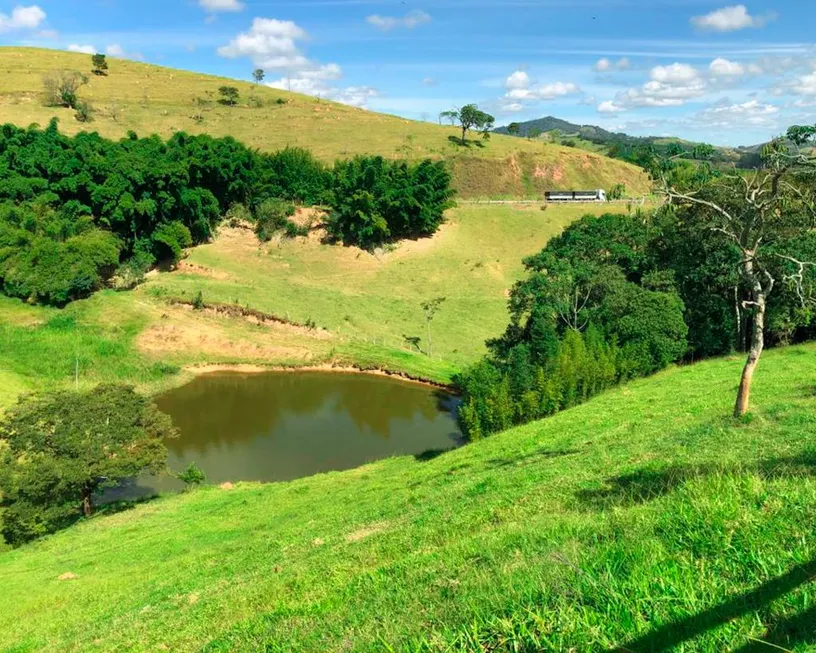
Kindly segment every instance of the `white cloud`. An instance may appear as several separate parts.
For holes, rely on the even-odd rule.
[[[530,87],[530,76],[524,71],[519,70],[514,72],[505,79],[505,88],[510,89],[524,89]]]
[[[699,78],[699,73],[694,67],[687,64],[675,63],[667,66],[655,66],[650,72],[650,79],[659,83],[672,85],[675,84],[686,84],[694,81]]]
[[[255,18],[249,31],[238,34],[228,45],[218,48],[218,54],[223,57],[230,58],[250,57],[256,66],[272,70],[287,70],[291,71],[311,68],[312,64],[299,50],[296,41],[308,39],[307,33],[294,22],[262,18]]]
[[[816,95],[816,72],[814,72],[809,74],[798,76],[790,87],[791,91],[799,95],[812,96]]]
[[[629,70],[631,67],[631,63],[629,59],[625,57],[613,62],[607,58],[602,58],[595,63],[593,70],[600,73]]]
[[[527,72],[518,69],[504,79],[504,85],[506,92],[499,102],[500,109],[505,112],[515,112],[520,111],[528,106],[544,100],[550,100],[581,92],[580,87],[574,83],[557,82],[546,84],[536,84]]]
[[[375,15],[369,15],[366,19],[369,24],[383,31],[389,31],[398,28],[412,29],[424,24],[429,23],[432,19],[430,15],[423,11],[418,10],[410,12],[403,17],[399,17]]]
[[[740,129],[746,126],[759,127],[775,127],[777,120],[777,115],[780,111],[779,107],[775,105],[762,103],[756,100],[752,100],[739,104],[730,104],[724,102],[699,112],[692,117],[692,121],[706,124],[707,126],[722,129]]]
[[[375,88],[364,86],[354,86],[340,89],[330,83],[343,77],[342,68],[335,63],[323,64],[308,58],[300,49],[297,42],[308,40],[308,34],[294,22],[263,18],[255,18],[249,31],[238,34],[230,43],[218,49],[218,55],[228,58],[250,57],[254,65],[267,71],[273,71],[284,76],[267,84],[271,87],[334,100],[356,106],[364,106],[367,100],[379,95]]]
[[[597,98],[593,96],[585,96],[578,101],[578,105],[589,106],[594,106],[598,104]]]
[[[619,113],[625,110],[625,107],[616,103],[613,101],[605,101],[598,104],[597,110],[599,113],[603,113],[614,114]]]
[[[113,57],[120,57],[120,58],[125,56],[125,52],[121,45],[117,44],[112,44],[107,46],[106,50],[106,54]]]
[[[33,30],[38,28],[46,19],[46,13],[37,5],[28,6],[28,7],[18,5],[12,11],[10,15],[0,12],[0,32],[19,30]]]
[[[70,44],[67,48],[69,51],[74,52],[93,55],[99,51],[92,45]]]
[[[245,6],[240,0],[199,0],[199,6],[205,10],[211,12],[237,12],[243,10]]]
[[[519,112],[525,109],[524,105],[518,102],[511,102],[507,103],[504,103],[500,105],[501,110],[505,112],[514,113]]]
[[[423,85],[428,87],[437,86],[439,81],[432,77],[425,77],[422,81]]]
[[[774,19],[775,15],[771,13],[758,16],[750,15],[745,5],[741,4],[722,8],[705,15],[693,17],[690,22],[699,29],[704,30],[720,32],[736,31],[748,28],[761,28]]]
[[[746,71],[745,67],[739,63],[735,62],[720,57],[713,60],[710,65],[709,69],[712,75],[723,77],[738,77],[744,75]]]

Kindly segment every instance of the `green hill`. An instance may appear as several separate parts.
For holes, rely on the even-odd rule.
[[[88,387],[101,382],[124,381],[150,392],[186,381],[190,374],[179,369],[202,364],[237,364],[305,366],[327,363],[383,368],[443,382],[485,353],[484,340],[497,336],[505,329],[507,292],[523,275],[522,259],[541,250],[550,238],[584,214],[607,211],[603,205],[557,205],[542,211],[537,205],[462,206],[449,212],[448,221],[433,238],[400,243],[396,248],[370,253],[357,248],[323,244],[319,227],[307,238],[281,239],[262,244],[250,229],[224,226],[214,242],[192,249],[177,270],[152,273],[145,284],[130,292],[104,291],[60,309],[32,305],[0,295],[0,343],[0,388],[0,411],[24,391],[73,385],[77,363],[81,385]],[[433,323],[434,355],[432,359],[408,343],[406,336],[426,337],[421,302],[440,296],[448,298]],[[258,321],[240,313],[246,308],[302,325],[314,322],[319,330]],[[193,310],[175,300],[190,302],[200,291],[206,303],[232,306],[232,310]],[[295,216],[303,224],[320,219],[307,209]]]
[[[525,137],[535,129],[543,134],[557,129],[564,139],[575,141],[576,146],[587,148],[625,160],[637,147],[652,146],[661,149],[670,144],[677,144],[690,151],[697,143],[676,137],[634,136],[621,132],[611,132],[596,125],[580,125],[550,116],[518,123],[519,127],[518,137]],[[713,160],[718,163],[737,162],[743,158],[745,148],[715,147]],[[510,134],[506,125],[493,130],[500,134]]]
[[[9,122],[23,126],[35,123],[45,126],[52,117],[59,117],[61,130],[71,134],[92,129],[109,138],[123,137],[131,130],[142,136],[156,133],[166,138],[176,131],[234,137],[261,150],[276,150],[288,145],[305,147],[327,161],[365,153],[404,158],[443,158],[453,163],[457,189],[462,197],[536,196],[555,187],[608,187],[623,182],[632,194],[644,194],[651,188],[646,174],[637,167],[588,152],[496,135],[483,147],[462,148],[448,139],[460,132],[454,127],[412,121],[262,86],[136,62],[111,59],[108,77],[90,75],[89,84],[79,90],[80,97],[92,103],[96,109],[94,121],[88,125],[77,121],[72,110],[44,106],[42,77],[56,70],[77,70],[90,73],[89,55],[29,48],[0,47],[0,124]],[[238,107],[224,107],[215,102],[220,85],[238,86],[241,98]],[[201,111],[194,104],[198,97],[210,103]]]
[[[813,345],[768,351],[756,381],[756,409],[749,420],[735,422],[729,415],[742,361],[728,358],[675,369],[612,391],[580,407],[442,455],[389,459],[356,470],[267,485],[241,484],[231,490],[214,487],[154,501],[114,515],[97,517],[30,545],[0,554],[0,649],[11,651],[477,651],[706,651],[813,651],[816,641],[814,604],[816,484],[816,401]]]

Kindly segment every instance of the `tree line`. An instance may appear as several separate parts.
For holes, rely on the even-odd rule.
[[[664,155],[647,162],[668,202],[653,214],[585,216],[525,262],[527,277],[513,288],[509,303],[510,323],[502,336],[488,343],[489,355],[456,379],[463,400],[459,410],[460,427],[474,440],[574,405],[615,384],[659,371],[672,363],[737,352],[748,353],[735,407],[737,417],[748,412],[751,382],[764,346],[796,342],[816,337],[816,184],[816,160],[806,150],[816,135],[816,127],[789,129],[787,137],[796,147],[777,141],[764,151],[764,169],[753,174],[725,174],[708,164],[692,165]]]
[[[132,132],[121,141],[108,140],[92,132],[70,137],[60,133],[54,119],[46,129],[0,126],[0,222],[0,292],[34,302],[59,305],[84,297],[108,283],[134,284],[157,260],[177,261],[185,247],[208,240],[231,207],[243,204],[252,220],[266,200],[274,199],[330,207],[329,234],[340,242],[372,248],[394,239],[432,234],[442,222],[452,197],[450,174],[443,163],[427,161],[412,163],[362,156],[328,166],[303,149],[289,148],[273,153],[257,153],[231,137],[193,136],[180,132],[165,141],[156,136],[140,138]]]

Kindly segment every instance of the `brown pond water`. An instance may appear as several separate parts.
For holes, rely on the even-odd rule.
[[[389,456],[433,454],[456,447],[461,441],[454,415],[456,399],[440,390],[383,376],[315,372],[254,374],[222,373],[205,375],[156,399],[159,408],[171,416],[182,437],[167,442],[170,470],[180,471],[193,461],[206,473],[208,483],[247,481],[284,481],[329,471],[350,469]],[[183,485],[172,478],[140,478],[119,489],[105,493],[105,501],[180,489]]]

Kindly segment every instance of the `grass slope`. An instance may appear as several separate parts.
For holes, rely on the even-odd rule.
[[[465,149],[447,139],[460,133],[457,128],[407,120],[262,86],[136,62],[111,59],[109,77],[91,76],[90,84],[80,90],[80,96],[96,106],[95,121],[88,126],[75,121],[72,110],[42,106],[42,76],[54,70],[69,69],[90,72],[89,55],[30,48],[0,47],[0,124],[9,122],[24,126],[35,123],[45,126],[53,116],[59,117],[61,129],[70,134],[91,129],[111,138],[123,137],[131,129],[142,136],[157,133],[166,138],[179,130],[223,136],[229,135],[262,150],[276,150],[288,145],[306,147],[328,162],[362,153],[405,158],[444,158],[454,162],[457,189],[462,197],[511,196],[538,194],[548,189],[572,187],[605,188],[624,182],[631,193],[642,194],[649,191],[649,182],[643,170],[622,162],[568,148],[532,142],[496,134],[483,149],[475,145]],[[238,86],[242,104],[232,109],[213,103],[199,125],[194,119],[194,98],[218,97],[217,88],[225,84]],[[251,94],[263,101],[263,107],[250,107],[247,103]]]
[[[754,414],[739,423],[728,417],[742,362],[729,358],[676,369],[610,392],[578,408],[443,455],[389,459],[352,471],[269,485],[241,484],[231,491],[214,487],[149,503],[115,515],[98,517],[24,548],[0,554],[0,649],[12,651],[233,651],[448,650],[601,651],[617,645],[628,651],[770,651],[758,639],[797,653],[816,648],[816,546],[813,517],[816,512],[816,346],[769,351],[756,381]],[[70,571],[76,580],[57,580]]]
[[[486,205],[457,207],[435,238],[402,243],[395,251],[372,254],[357,249],[323,244],[314,237],[261,244],[249,230],[225,229],[215,242],[193,249],[179,271],[159,274],[133,292],[104,291],[61,310],[35,307],[0,296],[0,341],[10,344],[0,348],[0,411],[22,390],[73,385],[78,360],[80,381],[84,387],[104,381],[127,381],[151,392],[187,379],[177,368],[201,363],[307,365],[326,362],[381,367],[443,382],[484,353],[484,340],[499,335],[507,322],[506,293],[523,274],[522,257],[539,251],[549,239],[584,213],[604,211],[606,207],[552,206],[543,212],[535,206]],[[170,298],[192,299],[200,290],[207,303],[237,304],[303,324],[311,320],[324,329],[316,332],[282,326],[265,325],[167,305]],[[421,336],[423,349],[428,343],[420,302],[439,296],[448,298],[433,323],[434,357],[429,358],[406,343],[404,336]]]

